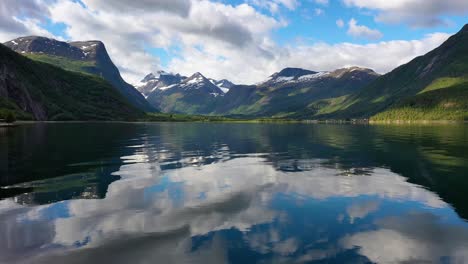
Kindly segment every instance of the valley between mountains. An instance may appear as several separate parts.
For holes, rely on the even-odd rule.
[[[227,80],[215,80],[198,72],[190,76],[160,71],[143,76],[141,82],[131,85],[124,80],[108,54],[104,43],[96,41],[64,42],[43,37],[32,36],[15,39],[0,45],[0,118],[8,112],[14,112],[20,120],[145,120],[145,116],[155,113],[213,116],[223,116],[231,118],[268,118],[310,120],[326,120],[369,119],[377,121],[400,120],[446,120],[463,121],[468,120],[468,24],[436,49],[405,64],[384,75],[380,75],[371,69],[356,66],[326,71],[316,71],[291,67],[278,71],[262,82],[255,84],[235,84]]]

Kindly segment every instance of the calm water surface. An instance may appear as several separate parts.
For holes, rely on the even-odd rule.
[[[75,123],[71,124],[31,124],[0,130],[0,240],[0,263],[257,263],[468,263],[468,126],[460,125],[432,126],[378,126],[271,124],[112,124]]]

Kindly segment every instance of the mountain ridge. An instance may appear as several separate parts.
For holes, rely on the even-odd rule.
[[[52,65],[32,60],[18,54],[0,43],[0,109],[14,111],[20,119],[47,120],[133,120],[143,116],[143,112],[134,107],[112,86],[106,81],[96,76],[68,71]]]
[[[164,112],[172,112],[190,114],[229,115],[263,116],[268,115],[285,115],[290,112],[295,112],[311,103],[306,100],[315,100],[347,94],[361,87],[376,78],[379,75],[370,69],[355,67],[344,68],[329,72],[321,72],[289,67],[271,75],[267,80],[256,85],[235,85],[226,80],[217,81],[207,78],[200,73],[196,73],[189,77],[178,79],[178,83],[160,82],[161,73],[147,75],[142,81],[143,85],[138,88],[144,93],[150,103]],[[186,91],[197,87],[202,88],[195,99],[194,94],[185,96]],[[146,85],[153,80],[151,87]],[[177,74],[168,74],[172,76],[181,76]],[[230,88],[221,87],[220,83]],[[236,98],[237,95],[244,100]]]
[[[137,93],[148,104],[165,112],[202,115],[217,115],[259,117],[275,117],[301,119],[371,119],[375,120],[398,119],[437,119],[444,118],[468,121],[468,23],[460,31],[449,38],[437,48],[398,67],[386,74],[381,75],[370,69],[355,66],[328,71],[316,71],[300,68],[288,67],[270,75],[265,81],[252,85],[236,85],[226,79],[216,80],[197,72],[188,77],[177,74],[160,71],[146,75],[131,93]],[[99,41],[71,42],[64,42],[41,37],[25,37],[9,41],[7,44],[21,54],[41,60],[45,53],[54,64],[64,68],[106,77],[115,86],[116,81],[122,80],[117,68],[112,63],[103,43]],[[60,61],[63,56],[68,56],[69,61]]]
[[[158,108],[165,112],[169,112],[189,114],[208,114],[210,109],[217,102],[216,97],[224,97],[224,92],[201,73],[197,72],[191,76],[183,79],[179,82],[168,86],[157,86],[148,94],[147,99],[153,106]]]
[[[143,96],[132,86],[123,80],[118,69],[112,61],[103,42],[97,40],[65,42],[49,38],[37,36],[25,36],[3,43],[9,48],[21,54],[36,60],[52,64],[68,70],[83,72],[99,76],[106,80],[112,85],[135,106],[145,111],[154,111],[155,109],[148,104]]]

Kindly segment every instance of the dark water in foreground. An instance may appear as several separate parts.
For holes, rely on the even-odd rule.
[[[86,124],[35,124],[0,130],[0,180],[3,187],[0,193],[0,263],[324,263],[468,263],[468,126],[385,126],[245,124]]]

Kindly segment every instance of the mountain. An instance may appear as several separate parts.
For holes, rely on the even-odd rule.
[[[151,73],[149,74],[142,79],[139,84],[135,85],[138,91],[143,94],[146,98],[152,92],[156,89],[166,87],[175,84],[181,83],[186,77],[179,74],[174,74],[163,71],[159,71],[155,73],[157,74]]]
[[[215,85],[219,87],[224,93],[227,93],[235,84],[226,79],[219,80],[211,79],[212,78],[208,79]]]
[[[299,68],[285,68],[279,72],[275,73],[269,77],[269,79],[262,84],[273,84],[286,82],[293,81],[299,81],[303,79],[304,78],[298,79],[301,77],[305,76],[309,76],[319,73],[312,71],[308,70]]]
[[[286,68],[272,75],[264,82],[260,83],[255,86],[236,86],[232,87],[215,109],[214,113],[218,114],[237,115],[260,116],[275,116],[279,117],[290,116],[295,116],[302,113],[306,109],[310,107],[316,102],[325,99],[343,96],[350,94],[360,89],[376,79],[380,75],[369,69],[353,67],[328,72],[319,72],[296,68]]]
[[[103,79],[92,75],[69,71],[60,68],[46,63],[35,61],[20,55],[0,43],[0,113],[10,110],[14,110],[20,119],[48,120],[133,120],[141,117],[145,114],[133,106],[113,86]]]
[[[382,76],[363,89],[341,100],[325,102],[321,113],[315,115],[319,118],[371,118],[375,120],[455,120],[468,120],[468,25],[465,25],[459,32],[451,37],[440,46],[432,51],[409,62]]]
[[[154,108],[149,105],[141,94],[132,86],[123,80],[118,69],[111,60],[103,43],[99,41],[64,42],[44,37],[31,36],[19,38],[3,43],[11,49],[32,59],[52,64],[65,69],[73,71],[83,72],[99,76],[106,80],[118,90],[134,106],[144,111],[154,111]]]
[[[236,85],[227,80],[219,80],[209,79],[198,73],[188,78],[177,75],[162,72],[147,75],[137,87],[147,98],[150,103],[164,112],[171,112],[189,114],[233,115],[252,116],[292,116],[300,113],[314,102],[323,99],[347,95],[358,90],[376,79],[379,75],[372,70],[354,67],[328,72],[318,72],[297,68],[286,68],[272,75],[265,81],[256,85]]]
[[[221,89],[200,73],[196,73],[187,78],[182,78],[182,82],[161,86],[155,86],[147,96],[148,102],[164,112],[194,114],[209,114],[215,105],[218,97],[223,97],[224,93]],[[161,81],[157,81],[158,85]]]
[[[180,83],[188,77],[179,74],[169,73],[163,71],[159,71],[155,73],[151,73],[146,76],[137,84],[134,86],[146,97],[144,98],[148,97],[150,93],[157,89]],[[213,78],[208,78],[209,81],[223,91],[223,93],[227,93],[235,84],[226,79],[219,80],[211,79]]]

